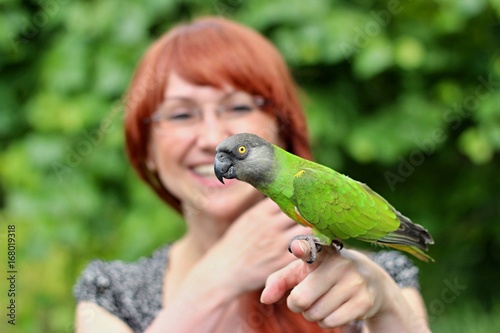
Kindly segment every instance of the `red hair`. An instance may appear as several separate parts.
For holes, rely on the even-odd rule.
[[[180,212],[180,202],[163,186],[156,173],[149,170],[146,164],[150,131],[151,125],[143,120],[151,116],[163,99],[169,73],[174,71],[186,80],[195,84],[219,87],[229,85],[236,89],[262,96],[267,102],[265,110],[277,118],[280,134],[290,151],[305,158],[311,159],[305,118],[293,82],[286,66],[277,50],[262,36],[250,29],[221,18],[201,18],[190,24],[179,25],[156,41],[145,54],[137,69],[125,98],[126,103],[125,126],[126,148],[129,160],[141,179],[145,181],[164,201]]]
[[[165,202],[180,212],[180,201],[163,186],[157,174],[147,168],[147,158],[151,124],[146,121],[162,101],[168,82],[169,73],[174,72],[189,82],[221,88],[227,85],[239,90],[261,96],[267,101],[264,111],[276,117],[281,137],[284,141],[288,150],[307,159],[311,158],[305,115],[300,104],[295,86],[288,69],[280,54],[271,43],[262,36],[249,28],[219,17],[208,17],[198,19],[191,23],[178,25],[157,40],[148,50],[139,64],[126,96],[125,132],[126,140],[126,149],[129,160],[141,179],[147,183]],[[257,332],[326,332],[316,324],[307,322],[300,314],[295,314],[287,309],[285,303],[273,306],[274,314],[252,329]],[[242,312],[243,316],[259,309],[258,293],[250,293],[246,298]]]

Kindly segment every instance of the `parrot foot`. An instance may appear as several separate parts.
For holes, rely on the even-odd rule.
[[[320,239],[309,234],[305,234],[303,235],[299,235],[292,238],[289,244],[288,248],[289,252],[293,252],[291,250],[291,245],[293,241],[298,240],[303,240],[307,241],[310,246],[311,251],[310,252],[309,258],[306,262],[309,264],[313,264],[316,259],[318,251],[319,252],[321,252],[323,244],[321,243]]]
[[[332,245],[335,245],[336,246],[338,251],[342,250],[344,247],[343,243],[339,240],[334,239],[336,240],[332,240]]]

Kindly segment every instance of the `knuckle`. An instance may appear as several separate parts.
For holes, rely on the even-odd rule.
[[[302,293],[294,292],[294,290],[293,289],[287,300],[287,303],[289,307],[292,311],[301,312],[302,312],[310,307],[311,303],[309,299],[304,295]]]
[[[318,311],[319,310],[314,307],[313,307],[303,312],[303,314],[306,320],[313,322],[317,322],[321,321],[324,317],[324,315]]]
[[[330,315],[320,321],[318,321],[319,326],[322,328],[327,329],[334,328],[340,326],[338,319],[338,318],[334,317],[336,316]]]
[[[365,289],[366,285],[366,283],[364,279],[358,275],[357,275],[351,279],[351,284],[354,289],[359,291],[360,290]]]
[[[339,261],[337,265],[338,265],[337,269],[343,272],[346,272],[352,269],[353,267],[353,265],[351,261],[347,259],[346,259]]]
[[[374,303],[374,301],[372,297],[371,297],[367,294],[363,294],[362,296],[358,298],[356,307],[359,311],[360,312],[360,316],[363,317],[364,313],[365,313],[373,307]]]

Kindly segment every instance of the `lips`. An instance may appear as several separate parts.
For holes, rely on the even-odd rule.
[[[205,165],[199,165],[192,168],[192,170],[195,174],[200,176],[203,177],[215,178],[213,164],[207,164]]]

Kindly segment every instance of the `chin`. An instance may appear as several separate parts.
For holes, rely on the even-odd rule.
[[[233,220],[237,218],[245,211],[261,200],[264,196],[254,188],[248,184],[240,182],[232,184],[226,188],[206,189],[203,194],[198,195],[198,200],[191,201],[193,206],[203,211],[207,214],[221,220]]]

